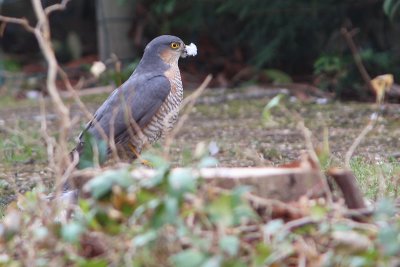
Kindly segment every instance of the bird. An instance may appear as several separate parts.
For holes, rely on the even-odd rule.
[[[183,86],[178,63],[180,58],[197,55],[197,47],[192,43],[188,46],[178,37],[171,35],[162,35],[155,38],[146,45],[143,56],[132,74],[121,86],[114,90],[101,106],[97,110],[78,137],[78,142],[73,152],[81,155],[86,145],[84,135],[88,134],[98,141],[114,140],[117,153],[121,158],[136,159],[147,144],[153,144],[161,138],[172,129],[178,119],[179,110],[183,97]],[[107,152],[108,158],[112,151],[109,145]]]

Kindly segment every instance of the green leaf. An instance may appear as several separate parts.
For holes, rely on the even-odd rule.
[[[87,131],[83,131],[83,142],[85,145],[83,146],[83,150],[79,159],[78,167],[79,169],[83,169],[91,167],[93,167],[95,162],[95,157],[94,148],[97,148],[98,153],[98,157],[97,160],[99,164],[101,164],[105,162],[107,158],[107,143],[103,140],[98,140],[88,132]]]
[[[175,224],[179,223],[179,202],[177,198],[171,197],[165,197],[161,203],[155,208],[154,214],[150,222],[152,227],[157,229],[165,225],[166,224]]]
[[[169,188],[172,194],[176,197],[180,197],[183,193],[188,192],[192,192],[194,191],[196,187],[197,177],[193,177],[192,170],[188,169],[180,169],[170,174],[168,178]]]
[[[224,261],[222,265],[222,267],[246,267],[250,265],[244,263],[242,260],[238,259],[234,258],[236,259],[229,259]]]
[[[253,264],[250,266],[257,266],[255,267],[262,266],[266,266],[265,263],[265,262],[270,255],[271,255],[272,251],[271,247],[270,247],[266,244],[263,242],[261,242],[256,245],[255,254],[253,258]]]
[[[400,7],[400,0],[385,0],[383,4],[383,9],[385,14],[386,14],[392,21],[398,11]]]
[[[391,11],[390,13],[392,5],[394,1],[395,0],[385,0],[383,4],[383,9],[385,14],[388,15],[391,13]]]
[[[207,256],[203,253],[194,249],[188,249],[174,255],[170,258],[170,260],[173,266],[178,267],[200,267],[207,260]]]
[[[106,267],[108,266],[108,262],[106,260],[102,259],[88,259],[90,260],[85,260],[77,265],[80,267]]]
[[[85,190],[88,190],[94,198],[98,199],[104,197],[111,192],[113,185],[118,185],[124,188],[126,188],[134,182],[130,175],[129,171],[126,169],[119,169],[117,170],[108,170],[96,177],[91,180],[84,186]]]
[[[311,207],[310,214],[312,218],[318,220],[322,219],[327,216],[328,211],[326,207],[324,206],[319,205],[315,205]]]
[[[263,230],[264,230],[264,234],[269,236],[274,234],[281,229],[284,225],[284,224],[283,220],[279,219],[276,219],[269,221],[265,226]]]
[[[236,256],[239,250],[239,241],[238,237],[234,236],[224,236],[219,240],[219,244],[220,248],[230,256]]]
[[[270,79],[271,79],[273,84],[288,84],[293,82],[292,78],[286,73],[280,70],[276,69],[268,69],[264,70],[265,75]]]
[[[270,100],[264,108],[262,112],[262,119],[263,123],[267,123],[270,122],[271,118],[271,110],[279,105],[281,100],[282,99],[284,95],[282,94],[278,94]]]
[[[39,239],[37,240],[42,240],[46,238],[47,237],[49,233],[48,234],[48,229],[45,227],[41,226],[37,228],[35,228],[33,233],[34,233],[35,238]]]
[[[400,238],[399,234],[400,234],[399,230],[392,226],[387,226],[381,228],[378,234],[378,240],[383,249],[384,254],[388,256],[393,256],[397,255],[400,251],[400,245],[399,238]]]
[[[239,185],[234,188],[232,192],[232,196],[233,196],[236,202],[237,203],[242,202],[242,198],[243,194],[250,192],[251,192],[252,188],[252,186],[244,185]]]
[[[208,259],[205,263],[200,266],[202,267],[219,267],[221,266],[222,258],[220,255],[215,255],[217,256],[214,256]]]
[[[231,194],[232,199],[231,201],[234,213],[234,224],[238,224],[242,222],[240,221],[243,219],[251,220],[249,219],[257,219],[257,216],[253,209],[250,207],[246,201],[244,201],[242,196],[247,192],[251,191],[251,186],[238,186],[233,189],[232,194],[232,196]]]
[[[71,243],[75,243],[79,241],[81,235],[84,231],[85,229],[80,223],[76,222],[70,222],[70,223],[63,225],[61,229],[61,235],[64,240]]]
[[[160,170],[165,170],[169,169],[170,164],[164,158],[153,154],[147,153],[146,153],[141,156],[143,160],[145,160],[149,162],[155,169]]]
[[[139,247],[147,245],[149,242],[154,241],[157,237],[157,232],[155,231],[149,231],[145,233],[137,236],[132,240],[132,242],[135,247]]]
[[[374,215],[375,220],[386,220],[393,217],[395,215],[396,209],[395,205],[394,205],[393,201],[392,201],[388,199],[382,199],[377,203],[376,208]]]
[[[211,220],[215,223],[221,224],[225,226],[229,226],[233,225],[234,221],[234,212],[231,203],[231,196],[226,194],[223,194],[216,199],[210,204],[208,208],[208,212],[210,215]]]

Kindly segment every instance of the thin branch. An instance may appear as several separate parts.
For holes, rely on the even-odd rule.
[[[70,81],[69,80],[68,76],[64,70],[60,67],[58,67],[58,71],[66,87],[70,94],[83,112],[87,119],[93,123],[95,128],[99,131],[99,133],[104,140],[108,142],[108,138],[104,130],[99,124],[95,117],[92,114],[87,108],[80,98],[77,92],[73,87]]]
[[[299,126],[303,134],[308,152],[310,156],[314,163],[318,165],[319,170],[321,170],[319,162],[319,160],[311,141],[312,134],[310,130],[306,127],[303,120],[299,123]],[[320,179],[323,184],[325,190],[327,202],[331,205],[333,204],[333,197],[326,178],[322,173],[321,171],[319,173]]]
[[[341,32],[345,39],[352,53],[354,61],[365,83],[370,90],[375,94],[375,90],[371,82],[371,78],[363,64],[361,57],[357,48],[353,40],[353,31],[349,32],[345,27],[341,28]]]
[[[58,70],[58,63],[52,46],[49,22],[40,0],[32,0],[33,7],[38,21],[34,31],[35,36],[38,42],[42,52],[48,64],[47,79],[46,81],[47,89],[51,97],[54,107],[60,118],[60,132],[59,136],[56,156],[56,160],[58,168],[56,170],[56,179],[61,178],[63,170],[70,160],[67,145],[67,134],[71,124],[69,114],[69,110],[63,102],[58,91],[56,84],[56,78]]]
[[[346,153],[345,160],[345,165],[348,169],[352,169],[350,167],[350,162],[351,158],[354,153],[355,150],[368,133],[372,130],[378,117],[379,116],[375,113],[373,113],[370,118],[369,122],[364,128],[354,141],[349,149]]]
[[[40,105],[41,123],[41,134],[43,137],[46,143],[47,153],[49,165],[51,169],[55,169],[56,163],[55,165],[54,158],[54,150],[55,142],[54,138],[49,135],[47,131],[46,111],[45,102],[42,96],[41,96],[39,101]]]
[[[114,108],[112,112],[112,116],[110,120],[110,126],[111,124],[110,132],[109,145],[113,159],[117,162],[121,161],[120,160],[117,150],[115,140],[115,120],[119,110],[118,108]]]
[[[63,0],[61,3],[52,5],[48,7],[45,8],[44,11],[47,17],[48,16],[53,12],[56,11],[63,10],[65,9],[67,4],[68,4],[70,0]]]
[[[33,33],[35,30],[35,28],[30,25],[28,20],[25,18],[17,18],[9,17],[1,15],[0,16],[0,21],[1,21],[6,24],[9,23],[18,24],[25,28],[28,31]],[[4,28],[3,28],[0,35],[1,35],[2,37]]]

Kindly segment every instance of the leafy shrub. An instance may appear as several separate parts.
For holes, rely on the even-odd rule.
[[[204,183],[193,168],[172,172],[170,163],[163,158],[150,153],[143,157],[153,164],[157,174],[148,179],[133,179],[130,173],[132,166],[105,171],[88,182],[83,188],[91,196],[80,200],[72,218],[66,222],[61,215],[59,206],[44,200],[43,188],[39,187],[19,198],[18,210],[14,203],[8,207],[0,224],[0,245],[1,251],[0,264],[4,266],[14,266],[31,265],[33,261],[36,266],[164,266],[190,267],[211,266],[221,267],[268,266],[284,266],[303,261],[321,264],[315,266],[385,266],[398,260],[400,229],[396,214],[396,206],[386,199],[378,203],[376,211],[369,221],[362,223],[351,221],[344,215],[346,211],[337,206],[330,207],[322,202],[302,202],[300,209],[309,215],[296,222],[285,223],[282,219],[271,219],[267,208],[250,206],[244,195],[249,189],[245,187],[238,187],[230,191],[222,191]],[[197,166],[216,161],[204,154],[201,158],[192,156],[193,163],[197,162]]]

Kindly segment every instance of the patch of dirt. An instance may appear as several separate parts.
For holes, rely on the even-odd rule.
[[[218,152],[215,156],[219,162],[220,166],[265,166],[285,163],[297,159],[305,148],[305,143],[302,133],[297,127],[298,122],[295,113],[301,116],[314,135],[314,143],[318,145],[322,142],[324,127],[328,129],[329,139],[333,160],[340,163],[349,147],[368,122],[372,113],[376,111],[374,104],[334,102],[322,105],[313,103],[293,102],[287,101],[286,107],[290,112],[285,112],[278,108],[272,111],[272,120],[266,124],[262,122],[261,115],[264,107],[271,98],[262,96],[255,99],[235,100],[196,105],[177,137],[173,146],[172,158],[173,164],[179,166],[184,162],[182,150],[188,149],[192,151],[199,142],[215,142],[218,147]],[[13,186],[20,191],[29,190],[37,181],[44,179],[46,185],[52,186],[51,170],[45,168],[47,159],[45,153],[30,154],[22,161],[12,162],[13,158],[6,154],[3,150],[0,154],[0,179],[7,181],[5,186],[0,186],[0,204],[11,200]],[[375,127],[362,142],[356,151],[356,155],[375,160],[386,160],[400,151],[400,105],[390,104],[379,110],[380,116]],[[34,131],[39,138],[33,144],[45,151],[44,141],[40,137],[40,124],[41,120],[39,107],[36,103],[20,101],[5,107],[0,107],[0,138],[6,143],[17,135],[32,137]],[[77,122],[71,136],[71,149],[73,146],[75,137],[86,120],[75,104],[71,104],[70,109],[72,115]],[[90,111],[94,112],[99,105],[107,96],[103,95],[84,99]],[[52,133],[57,133],[57,116],[49,109],[47,116],[47,122]],[[207,95],[208,99],[212,98],[214,93],[210,91]],[[22,143],[29,139],[21,138]]]

